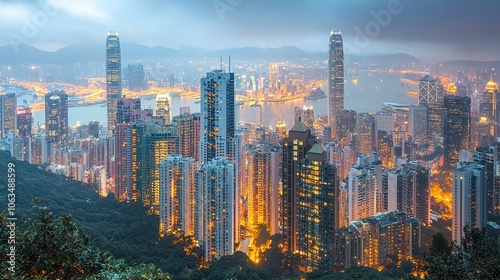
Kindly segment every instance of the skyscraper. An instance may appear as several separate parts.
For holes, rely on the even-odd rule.
[[[427,135],[429,139],[434,140],[439,143],[442,143],[441,140],[443,132],[443,103],[439,102],[426,103],[427,111]]]
[[[418,104],[421,105],[438,101],[437,87],[437,83],[435,79],[431,77],[427,74],[419,80]]]
[[[444,123],[443,127],[444,145],[444,158],[445,162],[449,167],[453,167],[458,162],[460,150],[468,150],[469,148],[471,106],[470,105],[471,99],[467,97],[452,95],[444,95]]]
[[[356,150],[360,153],[369,154],[375,150],[375,130],[374,132],[375,127],[374,116],[369,113],[358,113],[356,119],[356,143],[355,141]]]
[[[298,203],[297,198],[298,194],[297,183],[298,178],[297,169],[301,159],[305,159],[307,153],[316,142],[315,138],[312,134],[310,128],[300,121],[299,120],[289,132],[288,138],[283,139],[282,184],[282,218],[283,236],[284,248],[290,252],[295,252],[297,249],[297,205]]]
[[[337,118],[337,112],[344,109],[344,63],[343,40],[340,30],[332,30],[330,34],[329,47],[329,63],[328,67],[329,71],[329,90],[328,94],[329,98],[328,113],[328,123],[332,130],[332,139],[337,140],[337,127],[338,123]]]
[[[106,51],[106,81],[107,103],[108,132],[108,134],[114,134],[115,127],[116,123],[118,102],[122,95],[122,86],[121,63],[121,53],[119,37],[117,31],[110,31],[107,36]]]
[[[325,152],[319,144],[315,144],[307,153],[306,158],[301,159],[297,169],[298,178],[297,187],[297,250],[301,260],[300,264],[303,270],[308,271],[312,271],[317,269],[328,270],[333,268],[335,231],[339,226],[339,216],[338,181],[335,167],[329,163]]]
[[[17,107],[17,99],[15,93],[10,93],[5,95],[0,95],[0,139],[4,138],[6,133],[11,133],[15,136],[16,135],[17,123],[16,111]]]
[[[160,175],[160,234],[166,234],[175,232],[180,230],[187,236],[194,236],[196,216],[196,203],[197,201],[195,183],[196,163],[193,158],[188,158],[181,155],[172,155],[165,158],[159,165]]]
[[[45,97],[45,118],[47,141],[53,143],[60,144],[66,140],[68,133],[68,95],[63,91],[57,90],[47,94]]]
[[[248,219],[250,226],[255,227],[261,224],[266,225],[267,231],[275,235],[278,224],[276,211],[278,204],[279,179],[277,175],[279,172],[279,167],[277,163],[278,151],[272,148],[260,146],[251,149],[246,153],[247,171],[247,191]]]
[[[206,78],[201,78],[201,124],[200,133],[201,137],[199,159],[200,164],[208,162],[212,159],[218,157],[232,157],[231,150],[232,141],[235,136],[235,120],[234,97],[234,73],[225,73],[221,70],[215,70],[215,71],[207,73]]]
[[[29,137],[33,134],[32,133],[33,115],[30,107],[23,107],[17,109],[17,136],[20,137]]]
[[[427,108],[424,106],[419,106],[411,105],[409,111],[409,119],[408,117],[409,129],[408,134],[411,136],[413,141],[417,140],[424,140],[427,136]]]
[[[206,260],[210,262],[216,260],[225,255],[233,255],[235,248],[235,242],[238,238],[235,234],[235,228],[239,226],[239,214],[236,205],[238,202],[235,193],[236,188],[234,184],[235,168],[231,161],[224,158],[215,158],[208,162],[202,165],[196,176],[197,201],[199,202],[199,207],[196,211],[197,219],[195,231],[195,237],[203,244]]]
[[[487,219],[486,202],[486,167],[477,163],[469,162],[459,162],[453,173],[452,182],[453,186],[452,191],[452,240],[457,242],[460,247],[462,237],[464,237],[464,227],[468,225],[480,228],[486,226]]]

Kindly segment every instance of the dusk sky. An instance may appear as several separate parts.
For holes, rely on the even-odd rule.
[[[0,45],[14,43],[25,43],[46,50],[52,51],[71,44],[104,44],[108,30],[117,30],[122,42],[130,42],[151,46],[159,45],[174,48],[186,46],[209,50],[243,47],[278,47],[291,44],[307,51],[326,51],[328,47],[328,37],[331,29],[340,29],[344,36],[344,44],[348,53],[363,54],[373,54],[405,52],[423,59],[455,59],[500,60],[500,1],[461,1],[373,0],[345,1],[335,0],[189,0],[147,1],[119,0],[91,0],[81,1],[59,0],[33,1],[23,0],[0,0]]]

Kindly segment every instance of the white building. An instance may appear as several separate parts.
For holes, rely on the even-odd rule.
[[[452,182],[453,186],[452,193],[452,238],[459,246],[464,235],[463,228],[467,225],[482,228],[486,225],[487,220],[486,211],[486,196],[487,192],[486,179],[486,167],[477,163],[469,162],[459,162],[453,173]]]
[[[239,202],[238,189],[235,185],[235,166],[231,161],[225,158],[216,158],[201,166],[200,170],[196,174],[197,205],[196,210],[196,218],[195,237],[203,244],[207,261],[212,261],[226,255],[232,255],[235,250],[235,244],[238,240],[240,219],[236,209]]]

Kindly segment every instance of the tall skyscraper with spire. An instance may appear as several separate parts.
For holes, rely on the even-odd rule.
[[[121,53],[119,37],[117,31],[110,31],[107,36],[106,51],[106,78],[107,106],[108,128],[108,134],[114,134],[117,116],[118,101],[122,96],[122,87],[121,64]]]
[[[333,30],[330,34],[329,47],[329,79],[328,83],[329,89],[328,94],[329,98],[328,115],[329,126],[331,127],[332,135],[332,139],[337,139],[337,112],[338,112],[344,109],[344,63],[343,40],[340,30]]]

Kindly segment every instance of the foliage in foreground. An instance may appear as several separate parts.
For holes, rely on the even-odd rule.
[[[7,252],[10,246],[15,245],[15,274],[10,270],[8,261],[10,257],[3,253],[0,256],[0,271],[3,279],[142,279],[170,279],[169,276],[153,265],[143,265],[129,266],[122,260],[116,260],[101,250],[89,244],[89,237],[78,229],[71,215],[67,214],[59,216],[54,215],[51,208],[40,206],[39,201],[35,198],[34,215],[27,220],[22,227],[16,227],[15,244],[4,242],[0,243],[0,252]],[[9,234],[8,223],[5,213],[0,212],[0,240],[7,240]]]

